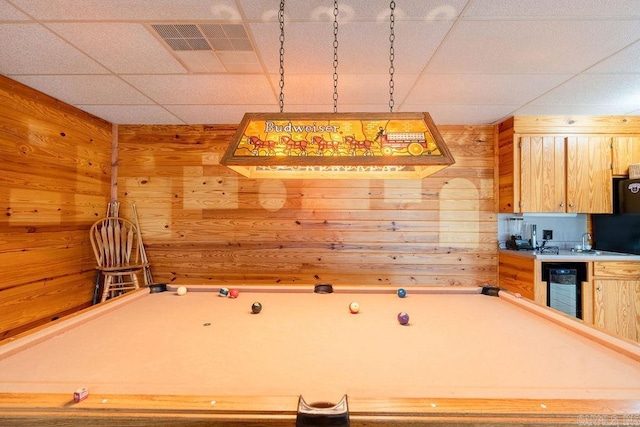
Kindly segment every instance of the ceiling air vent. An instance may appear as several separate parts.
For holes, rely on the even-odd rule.
[[[249,39],[247,32],[242,24],[155,24],[150,25],[164,41],[175,51],[253,51],[253,47]]]

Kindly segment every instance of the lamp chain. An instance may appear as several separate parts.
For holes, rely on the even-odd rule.
[[[390,94],[389,102],[390,112],[393,112],[394,102],[394,97],[393,99],[394,91],[394,58],[395,54],[394,49],[394,45],[395,35],[394,30],[395,20],[394,15],[395,5],[395,1],[391,0],[390,5],[390,34],[389,38],[390,44],[390,52],[389,57],[390,63],[389,72],[390,76],[389,85],[389,96]]]
[[[285,0],[281,0],[280,5],[279,13],[278,15],[280,27],[280,58],[279,56],[280,61],[279,65],[280,79],[279,87],[280,87],[279,101],[280,113],[282,113],[284,108],[284,47],[285,36],[284,27],[284,14]]]
[[[334,66],[333,80],[333,84],[334,90],[333,94],[334,108],[334,113],[338,112],[337,104],[338,100],[338,75],[337,71],[338,63],[338,23],[337,18],[339,10],[338,9],[338,0],[334,0],[334,9],[333,13],[334,17],[334,25],[333,23],[334,31],[334,39],[333,43],[334,51],[333,68]]]

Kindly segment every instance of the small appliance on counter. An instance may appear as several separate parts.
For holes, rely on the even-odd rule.
[[[541,246],[537,248],[538,253],[542,254],[551,255],[558,255],[559,253],[559,246],[548,246],[546,245],[547,241],[545,240],[544,240]]]
[[[534,249],[530,242],[522,238],[523,221],[523,217],[512,217],[508,219],[509,221],[509,229],[510,239],[506,243],[508,249],[517,250],[532,250]]]

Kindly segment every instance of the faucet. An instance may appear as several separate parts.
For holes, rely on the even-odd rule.
[[[591,237],[590,233],[586,232],[582,234],[582,249],[585,250],[590,250],[591,248],[588,242],[591,238]],[[588,245],[588,249],[587,247]]]

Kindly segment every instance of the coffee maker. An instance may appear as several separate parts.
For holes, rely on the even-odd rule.
[[[508,249],[517,250],[533,250],[533,246],[529,241],[522,238],[522,231],[524,222],[522,217],[512,217],[508,219],[510,239],[506,241]]]

